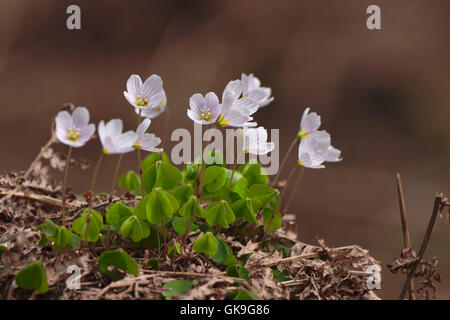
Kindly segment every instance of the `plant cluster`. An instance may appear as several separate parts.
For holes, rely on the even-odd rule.
[[[319,169],[324,167],[324,163],[341,161],[340,151],[332,146],[330,136],[327,132],[319,129],[321,123],[320,116],[306,108],[301,119],[300,128],[282,162],[279,172],[271,184],[261,165],[256,162],[246,162],[238,167],[237,158],[231,169],[224,164],[222,150],[211,150],[194,162],[178,168],[172,164],[167,154],[159,147],[161,139],[147,132],[152,120],[167,110],[167,99],[160,76],[152,75],[144,83],[138,75],[132,75],[127,82],[127,90],[123,94],[137,114],[138,125],[136,131],[123,132],[122,119],[113,119],[107,122],[100,121],[97,132],[102,146],[94,171],[89,191],[84,194],[88,205],[70,225],[66,221],[66,209],[63,205],[60,221],[48,220],[38,228],[42,232],[41,245],[50,246],[56,251],[87,250],[92,246],[104,248],[98,260],[98,269],[113,280],[120,280],[126,273],[137,275],[139,271],[137,263],[121,246],[124,239],[129,239],[139,248],[148,248],[152,254],[146,264],[158,270],[163,259],[196,252],[203,254],[211,263],[222,264],[230,275],[246,279],[249,271],[244,268],[245,259],[238,259],[223,237],[224,232],[264,242],[273,232],[282,226],[282,216],[287,211],[292,198],[282,208],[282,201],[286,191],[277,184],[281,173],[293,148],[298,144],[298,160],[285,182],[288,186],[296,168],[300,168],[294,191],[304,168]],[[253,116],[259,109],[268,105],[273,101],[270,88],[262,87],[256,76],[242,74],[241,79],[229,82],[223,92],[221,103],[215,93],[195,94],[190,98],[187,116],[196,123],[210,127],[234,127],[242,133],[238,136],[243,140],[243,154],[263,155],[272,151],[276,146],[268,140],[266,128],[256,126]],[[82,147],[94,136],[95,125],[90,123],[89,111],[83,107],[78,107],[71,112],[61,110],[56,117],[56,136],[59,142],[69,146],[63,186],[63,201],[65,204],[69,165],[72,149]],[[111,189],[110,202],[104,213],[93,209],[94,199],[99,195],[95,192],[96,178],[104,157],[119,155]],[[37,261],[18,272],[16,281],[19,286],[42,293],[48,289],[43,268]],[[129,171],[119,177],[120,165],[123,155],[137,150],[138,170]],[[123,201],[112,201],[117,183],[136,198],[135,206]],[[186,290],[191,286],[182,280],[166,286],[175,290]],[[152,152],[146,157],[141,159],[141,151]],[[248,298],[249,294],[240,291],[235,294],[242,295]],[[166,298],[170,298],[172,293],[165,293]]]

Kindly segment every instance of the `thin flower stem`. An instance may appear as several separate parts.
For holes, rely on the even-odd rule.
[[[273,183],[275,186],[278,181],[280,175],[286,163],[289,156],[296,144],[298,140],[298,139],[296,136],[295,138],[292,142],[287,152],[284,157],[278,172]]]
[[[161,227],[163,235],[164,252],[164,255],[167,255],[168,251],[167,248],[166,231],[165,227],[164,218],[161,222]]]
[[[65,167],[63,184],[62,191],[62,200],[63,204],[62,211],[62,226],[65,226],[66,205],[66,190],[68,177],[68,173],[71,159],[72,149],[73,149],[72,146],[69,146],[68,154],[67,154]]]
[[[141,163],[141,151],[139,147],[137,150],[138,165],[138,169],[140,178],[141,190],[142,196],[144,199],[145,195],[145,191],[143,182],[143,175]],[[140,125],[141,121],[141,109],[139,109],[138,122],[138,126]]]
[[[231,175],[230,180],[227,191],[226,198],[227,202],[229,200],[229,196],[230,194],[232,183],[234,175],[235,172],[237,167],[238,161],[238,159],[236,159],[236,161],[233,166],[232,170],[232,174]]]
[[[182,241],[182,247],[184,253],[186,250],[187,239],[191,229],[191,227],[193,223],[197,213],[198,207],[200,205],[198,201],[196,201],[192,216],[191,217],[189,220],[188,225],[183,236]]]
[[[120,155],[117,162],[114,173],[114,177],[112,182],[110,198],[110,201],[112,201],[114,194],[118,176],[119,171],[122,159],[123,159],[124,154],[120,154]],[[108,223],[107,228],[107,230],[105,242],[105,246],[106,250],[109,250],[111,239],[110,225]]]
[[[91,182],[91,186],[90,191],[93,193],[95,193],[95,189],[98,172],[101,164],[104,157],[104,154],[102,153],[99,158],[97,162],[94,170],[93,177]]]
[[[124,154],[120,154],[115,168],[113,181],[112,182],[111,193],[112,197],[115,191],[115,188],[117,184],[117,181],[120,168],[121,164]]]
[[[296,191],[299,183],[303,175],[304,169],[304,167],[302,166],[297,177],[295,184],[284,209],[283,212],[286,213],[290,206],[296,194]]]
[[[262,241],[263,243],[267,237],[268,234],[272,223],[277,211],[280,208],[281,198],[277,203],[275,207],[271,217],[265,230]],[[269,202],[280,193],[277,189],[276,191],[271,198]]]
[[[95,193],[95,188],[97,176],[100,166],[104,157],[104,155],[102,152],[96,164],[94,171],[90,190],[92,194],[92,198],[87,200],[89,205],[88,208],[88,215],[86,221],[86,228],[83,247],[87,247],[87,242],[89,227],[91,214],[92,204],[92,199]]]
[[[202,134],[202,139],[201,144],[202,142],[201,155],[201,162],[200,177],[200,181],[199,188],[197,194],[197,196],[200,202],[200,199],[202,191],[204,179],[205,163],[204,158],[203,160],[204,152],[204,146],[203,135],[203,131]],[[206,131],[211,127],[209,127],[204,131]]]
[[[2,198],[2,202],[8,199],[16,193],[21,187],[23,182],[27,180],[28,177],[31,173],[36,165],[40,160],[45,152],[49,149],[51,145],[57,141],[55,136],[53,132],[51,137],[43,147],[42,147],[40,152],[33,161],[25,173],[22,178],[22,182]]]

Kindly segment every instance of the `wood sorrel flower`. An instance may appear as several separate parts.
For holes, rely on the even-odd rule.
[[[161,78],[157,75],[152,75],[146,79],[144,83],[142,81],[139,75],[134,74],[130,76],[127,82],[127,91],[124,91],[124,96],[131,105],[134,106],[137,113],[142,109],[143,116],[154,118],[164,111],[167,102],[166,95],[163,89],[163,83]]]
[[[88,124],[89,120],[89,111],[84,107],[76,107],[71,116],[68,111],[60,111],[57,115],[55,120],[56,124],[56,136],[61,143],[68,145],[72,147],[81,147],[91,138],[95,131],[95,124]]]
[[[267,87],[262,87],[259,79],[252,74],[247,75],[243,73],[241,74],[242,96],[247,97],[251,99],[257,103],[259,107],[264,107],[271,103],[275,99],[271,95],[271,89]]]
[[[140,110],[141,112],[141,116],[147,118],[153,119],[157,117],[161,114],[166,110],[167,101],[167,97],[165,92],[166,91],[162,90],[161,100],[160,100],[159,104],[156,105],[148,108],[141,108],[135,107],[135,111],[138,115]]]
[[[198,93],[191,96],[189,103],[190,109],[187,110],[187,114],[190,119],[199,124],[209,124],[213,123],[218,119],[219,115],[219,101],[217,96],[214,92],[210,92],[204,96]]]
[[[311,113],[309,113],[310,108],[306,108],[303,114],[300,125],[300,129],[297,134],[298,139],[306,138],[312,134],[313,133],[317,131],[321,124],[321,118],[315,112]]]
[[[136,148],[151,152],[161,152],[164,150],[161,148],[157,148],[155,147],[161,143],[161,139],[157,137],[153,134],[147,134],[146,132],[150,126],[151,120],[147,118],[141,122],[136,131],[137,137],[138,135],[137,140],[135,144],[134,143],[134,148]]]
[[[121,154],[130,152],[134,150],[133,146],[135,145],[138,138],[138,134],[132,131],[128,131],[122,134],[123,127],[123,123],[121,119],[112,119],[105,125],[103,120],[99,123],[98,128],[98,132],[101,143],[103,147],[102,153],[106,155],[113,154]]]
[[[309,138],[301,140],[298,151],[298,159],[297,164],[301,167],[316,169],[325,168],[325,167],[322,163],[326,160],[328,153],[328,149],[330,145],[330,139],[326,138],[322,139],[317,136],[313,136]]]
[[[219,126],[248,127],[253,127],[257,125],[255,122],[249,122],[254,119],[250,116],[257,111],[259,107],[256,102],[249,98],[240,98],[242,94],[242,85],[240,80],[236,80],[229,82],[224,90],[222,97],[222,103],[220,106],[220,116],[217,122]]]
[[[266,154],[270,152],[275,148],[275,144],[272,142],[267,142],[267,130],[261,126],[257,128],[244,128],[243,131],[244,147],[245,151],[251,154],[258,155],[262,155]]]

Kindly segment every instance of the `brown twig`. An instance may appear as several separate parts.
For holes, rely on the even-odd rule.
[[[16,191],[12,194],[10,190],[1,190],[0,188],[0,195],[7,195],[11,193],[11,196],[30,199],[30,200],[34,200],[40,202],[54,206],[62,207],[64,205],[63,204],[62,200],[45,195],[36,194],[32,193],[28,193],[19,191]],[[73,208],[74,208],[78,207],[70,203],[65,204]]]
[[[421,261],[432,233],[436,218],[437,218],[438,212],[441,205],[443,195],[436,195],[432,213],[430,218],[426,232],[418,254],[418,258],[409,272],[398,300],[403,300],[405,295],[409,288],[411,280],[415,274],[415,272]]]
[[[409,230],[405,204],[403,188],[400,174],[398,172],[396,175],[398,196],[399,200],[400,214],[402,229],[404,248],[411,248],[410,234]],[[410,279],[409,290],[409,296],[410,300],[416,300],[414,285],[414,276]]]

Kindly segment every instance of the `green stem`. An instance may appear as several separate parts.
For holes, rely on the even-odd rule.
[[[280,205],[281,201],[281,198],[280,198],[275,207],[271,217],[269,221],[263,237],[262,242],[264,242],[267,237],[268,233],[269,233],[270,227],[274,218],[276,214],[277,210],[279,210]],[[269,202],[280,193],[277,189],[274,194],[271,198]]]
[[[142,198],[146,197],[145,196],[145,191],[143,181],[143,175],[141,163],[142,163],[141,158],[141,151],[139,147],[137,150],[138,165],[138,169],[140,178],[141,190]],[[139,108],[138,121],[138,126],[140,125],[141,121],[141,114],[142,110],[140,109]]]
[[[119,171],[122,159],[123,159],[124,154],[120,154],[119,158],[116,165],[114,173],[114,177],[112,183],[110,198],[111,203],[112,202],[115,190],[115,188],[117,181]],[[105,246],[106,250],[109,250],[111,239],[110,225],[108,223],[107,228],[107,230],[105,242]]]
[[[236,161],[233,166],[229,184],[227,191],[226,198],[227,202],[229,200],[229,196],[231,189],[233,179],[236,168],[238,163],[238,159],[236,159]]]
[[[278,172],[273,183],[274,186],[276,186],[276,182],[277,183],[282,170],[284,167],[290,154],[292,151],[298,140],[298,139],[296,136],[295,138],[292,142],[287,152],[284,157]]]
[[[116,165],[114,173],[114,177],[112,183],[111,191],[111,195],[112,197],[115,191],[115,188],[117,184],[117,181],[120,168],[121,164],[124,154],[120,154],[119,158]]]
[[[84,247],[88,246],[87,245],[87,241],[89,228],[91,214],[92,204],[92,200],[94,196],[95,192],[95,188],[97,176],[100,166],[104,157],[104,154],[102,153],[99,158],[95,167],[91,184],[91,188],[90,190],[92,194],[92,198],[88,200],[88,215],[86,221],[86,228],[84,240]]]
[[[72,151],[72,146],[69,146],[68,154],[67,155],[66,159],[66,163],[65,167],[63,184],[62,189],[62,200],[63,204],[62,211],[62,226],[65,226],[66,205],[66,190],[67,184],[68,174],[70,163]]]

